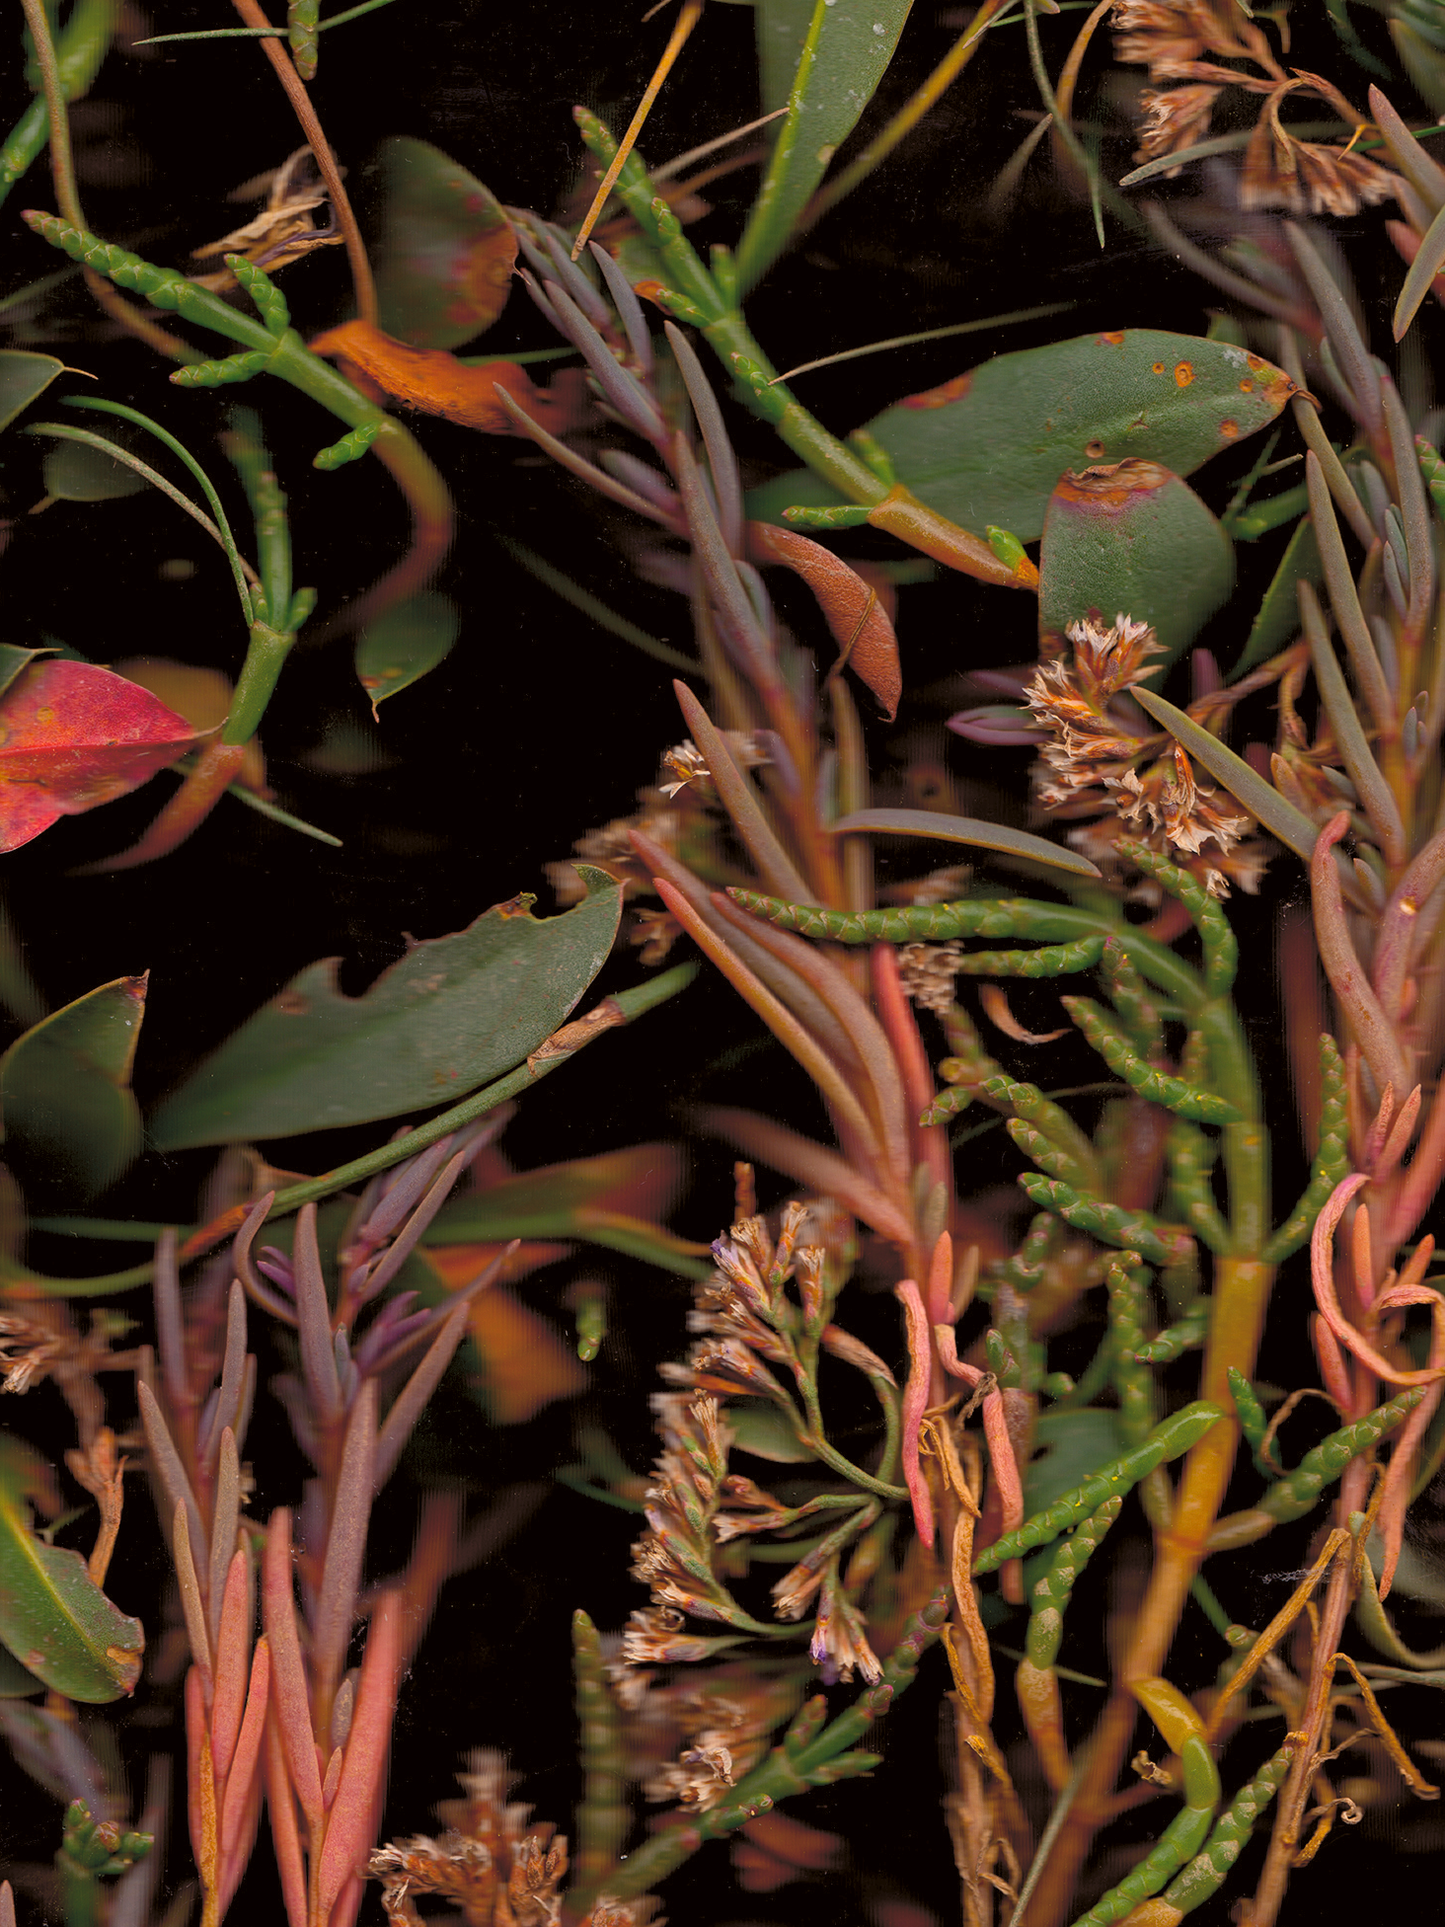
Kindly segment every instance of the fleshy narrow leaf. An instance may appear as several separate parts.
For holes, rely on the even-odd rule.
[[[140,1112],[130,1088],[131,1070],[144,1012],[147,978],[127,977],[97,988],[46,1018],[25,1033],[0,1058],[0,1132],[10,1150],[51,1169],[64,1182],[88,1197],[118,1176],[141,1148]]]
[[[1226,601],[1234,584],[1234,550],[1220,523],[1187,484],[1160,463],[1131,459],[1065,475],[1056,486],[1047,508],[1039,566],[1039,617],[1041,636],[1063,639],[1069,624],[1094,612],[1110,621],[1118,611],[1150,624],[1164,650],[1161,668],[1183,653],[1210,615]]]
[[[983,847],[1079,875],[1098,876],[1097,868],[1085,857],[1042,838],[993,822],[925,810],[901,808],[871,808],[837,819],[830,827],[835,834],[871,833],[925,837]]]
[[[45,1488],[49,1470],[18,1438],[0,1436],[0,1642],[32,1673],[54,1691],[86,1703],[104,1703],[133,1692],[140,1676],[145,1640],[140,1621],[121,1612],[91,1579],[80,1554],[46,1545],[32,1530],[28,1496]]]
[[[447,657],[460,629],[460,612],[450,598],[436,591],[425,590],[390,608],[361,630],[354,657],[357,677],[373,704],[373,717],[380,703],[421,679]]]
[[[1233,344],[1143,328],[1092,335],[1001,356],[935,389],[907,398],[865,425],[893,460],[899,479],[932,508],[968,529],[998,525],[1027,543],[1041,536],[1048,500],[1064,472],[1134,458],[1155,462],[1181,476],[1275,419],[1295,388],[1282,370]],[[814,504],[838,499],[805,476],[786,475],[749,497],[748,514],[774,520],[789,503]]]
[[[1129,694],[1256,817],[1262,826],[1308,863],[1319,833],[1311,820],[1291,804],[1247,763],[1176,706],[1138,685]]]
[[[39,397],[60,373],[65,372],[65,364],[50,355],[18,350],[0,350],[0,431],[7,427],[23,410]]]
[[[756,17],[765,111],[787,105],[762,187],[738,247],[737,268],[741,289],[752,287],[786,245],[797,218],[821,180],[836,150],[851,132],[886,71],[910,11],[912,0],[869,0],[869,4],[835,5],[832,0],[758,0]]]
[[[91,664],[48,660],[26,666],[0,698],[0,852],[12,850],[32,840],[61,816],[82,813],[133,790],[188,751],[202,734],[137,684]]]
[[[384,197],[381,235],[374,254],[380,325],[385,332],[418,348],[454,349],[490,327],[506,305],[517,247],[516,237],[501,205],[467,170],[428,143],[408,136],[385,139],[378,155]]]
[[[312,964],[236,1032],[158,1111],[151,1128],[159,1149],[277,1137],[384,1118],[458,1098],[521,1062],[564,1022],[610,952],[620,918],[620,891],[606,872],[579,865],[589,896],[561,917],[534,919],[529,895],[490,909],[463,933],[418,943],[359,998],[345,997],[337,988],[335,958]]]

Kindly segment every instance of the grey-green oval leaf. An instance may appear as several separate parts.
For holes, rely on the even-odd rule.
[[[145,1007],[147,977],[124,977],[103,985],[33,1025],[0,1058],[0,1132],[9,1151],[55,1174],[62,1186],[89,1197],[117,1178],[141,1147],[140,1113],[129,1082]]]
[[[47,388],[59,374],[65,371],[65,364],[53,356],[21,350],[0,350],[0,431],[6,427]]]
[[[1040,837],[990,821],[918,809],[878,808],[858,811],[835,821],[830,827],[835,834],[871,833],[926,837],[991,849],[1078,875],[1098,877],[1099,871],[1087,858]]]
[[[373,715],[381,702],[424,677],[446,657],[457,639],[461,616],[455,604],[440,592],[425,590],[394,606],[362,630],[355,651],[355,671],[373,706]]]
[[[133,1691],[139,1678],[145,1642],[141,1622],[121,1612],[92,1580],[79,1553],[48,1546],[33,1532],[29,1496],[47,1483],[48,1469],[19,1438],[0,1436],[0,1641],[21,1665],[52,1690],[84,1703],[105,1703]]]
[[[48,495],[58,500],[90,502],[121,498],[143,492],[147,486],[146,479],[125,463],[87,443],[60,439],[46,451],[43,466],[43,481]],[[131,438],[116,430],[113,438],[118,445],[125,445]]]
[[[522,1062],[565,1021],[610,952],[620,920],[620,887],[604,871],[577,865],[589,894],[565,915],[539,920],[531,915],[532,896],[522,896],[487,911],[463,932],[416,944],[359,998],[346,997],[337,988],[335,958],[309,966],[249,1020],[161,1106],[151,1121],[151,1139],[164,1152],[195,1145],[272,1139],[380,1119],[455,1101]]]

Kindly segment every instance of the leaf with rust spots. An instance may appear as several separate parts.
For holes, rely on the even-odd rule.
[[[516,235],[503,208],[484,185],[438,149],[419,139],[395,136],[382,142],[378,156],[384,200],[375,263],[380,322],[389,334],[418,348],[454,349],[491,327],[507,302],[517,249]]]
[[[416,944],[360,997],[346,997],[336,987],[337,958],[314,962],[253,1016],[161,1106],[152,1123],[153,1141],[163,1151],[195,1145],[264,1140],[386,1118],[457,1100],[520,1063],[564,1023],[612,949],[620,917],[620,889],[604,871],[578,865],[589,894],[566,914],[539,921],[526,910],[487,911],[465,931]]]
[[[1133,459],[1066,474],[1055,488],[1046,513],[1040,559],[1039,615],[1041,636],[1062,640],[1070,623],[1094,613],[1107,624],[1120,612],[1151,625],[1166,654],[1158,659],[1161,667],[1178,658],[1232,591],[1235,573],[1233,548],[1219,521],[1186,483],[1157,462]]]
[[[893,461],[899,479],[931,508],[968,529],[997,525],[1029,543],[1041,536],[1048,499],[1063,473],[1133,458],[1154,461],[1180,476],[1273,421],[1295,389],[1284,371],[1234,344],[1156,330],[1134,329],[1085,336],[994,358],[951,383],[900,402],[865,425]],[[823,506],[841,499],[812,474],[794,473],[780,477],[748,497],[748,513],[772,521],[789,505]]]
[[[69,661],[44,661],[26,666],[0,698],[0,851],[13,850],[35,838],[63,815],[81,814],[133,790],[186,753],[204,734],[140,686],[103,668]]]
[[[537,388],[519,365],[504,359],[474,367],[445,351],[414,348],[361,320],[351,320],[316,337],[308,344],[315,354],[336,359],[347,377],[369,395],[428,413],[484,433],[513,436],[523,434],[496,396],[503,389],[528,415],[555,434],[564,434],[579,424],[587,412],[585,376],[580,370],[563,370],[546,390]]]
[[[902,687],[898,644],[893,625],[876,592],[849,564],[819,543],[794,531],[755,521],[748,525],[748,538],[754,561],[786,566],[800,576],[817,600],[843,659],[875,695],[890,722],[895,717]]]

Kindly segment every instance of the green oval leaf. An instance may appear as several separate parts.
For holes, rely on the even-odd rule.
[[[90,1196],[118,1177],[142,1146],[140,1114],[129,1081],[144,1013],[147,979],[143,974],[103,985],[35,1024],[0,1057],[0,1131],[8,1148],[29,1163],[56,1175],[65,1187]]]
[[[359,998],[344,997],[336,985],[337,958],[314,962],[252,1017],[159,1108],[150,1125],[153,1142],[168,1151],[195,1145],[270,1139],[376,1120],[456,1100],[519,1064],[565,1021],[613,947],[620,917],[620,888],[604,871],[577,865],[590,894],[566,914],[540,921],[530,914],[530,895],[490,909],[463,932],[417,944]]]
[[[754,285],[787,244],[795,222],[822,179],[836,150],[851,132],[886,71],[910,11],[912,0],[855,0],[839,6],[835,0],[757,0],[756,22],[765,112],[787,105],[760,193],[737,249],[737,274],[743,291]]]
[[[455,604],[440,592],[425,590],[392,607],[362,630],[355,651],[355,673],[372,702],[374,716],[379,703],[421,679],[445,659],[455,642],[460,626],[460,614]]]
[[[906,399],[865,425],[895,464],[898,478],[933,508],[968,529],[997,524],[1027,543],[1041,536],[1049,498],[1063,473],[1133,457],[1153,461],[1181,476],[1274,419],[1295,390],[1284,372],[1233,344],[1154,330],[1130,330],[1083,337],[998,357],[938,388]],[[775,519],[789,503],[821,506],[839,499],[801,472],[780,477],[749,498],[748,513]]]
[[[1099,876],[1099,872],[1087,858],[1040,837],[993,822],[925,810],[902,808],[878,808],[859,811],[835,821],[830,827],[834,834],[874,833],[934,838],[992,849],[1078,875]]]
[[[47,1546],[33,1531],[29,1498],[47,1485],[50,1471],[17,1437],[0,1435],[0,1642],[27,1670],[52,1690],[84,1703],[106,1703],[133,1691],[139,1678],[145,1642],[141,1622],[121,1612],[91,1579],[79,1553]]]
[[[1095,611],[1106,623],[1122,612],[1151,625],[1166,654],[1157,659],[1161,670],[1183,653],[1210,615],[1226,602],[1235,581],[1234,553],[1230,540],[1210,510],[1179,477],[1155,462],[1131,460],[1064,476],[1055,488],[1047,509],[1039,565],[1039,618],[1041,635],[1063,638],[1070,623]]]
[[[6,427],[47,388],[60,373],[65,372],[65,364],[53,356],[21,350],[0,350],[0,431]]]
[[[505,307],[518,245],[502,205],[467,170],[424,141],[399,136],[383,142],[378,156],[384,194],[381,234],[374,254],[380,325],[384,332],[417,347],[454,349],[487,329]]]
[[[123,462],[86,443],[62,439],[46,450],[43,466],[43,481],[48,495],[58,500],[90,502],[121,498],[143,492],[147,485],[145,478]],[[117,430],[113,438],[120,444],[124,438]]]

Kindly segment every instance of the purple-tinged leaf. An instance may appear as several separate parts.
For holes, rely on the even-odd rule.
[[[205,1699],[209,1706],[213,1685],[212,1662],[204,1603],[202,1599],[184,1500],[176,1504],[172,1520],[171,1542],[184,1619],[195,1666],[200,1676]]]
[[[319,1717],[327,1721],[334,1690],[344,1668],[347,1647],[350,1640],[370,1517],[377,1436],[377,1388],[374,1380],[364,1380],[352,1405],[335,1486],[323,1571],[313,1617],[311,1651],[312,1675]]]
[[[316,1231],[317,1208],[313,1202],[302,1206],[297,1216],[293,1246],[293,1261],[296,1290],[297,1322],[303,1377],[307,1391],[315,1401],[322,1424],[330,1424],[341,1412],[341,1398],[330,1318],[330,1311]]]
[[[172,1520],[177,1505],[183,1503],[186,1510],[191,1544],[204,1545],[206,1541],[200,1512],[189,1479],[147,1377],[143,1373],[137,1377],[137,1400],[146,1441],[152,1475],[160,1487],[164,1502],[157,1505],[163,1522]]]
[[[240,1468],[235,1437],[229,1426],[222,1431],[213,1501],[212,1535],[210,1544],[207,1595],[207,1626],[212,1642],[218,1637],[225,1588],[235,1549],[240,1506]]]

